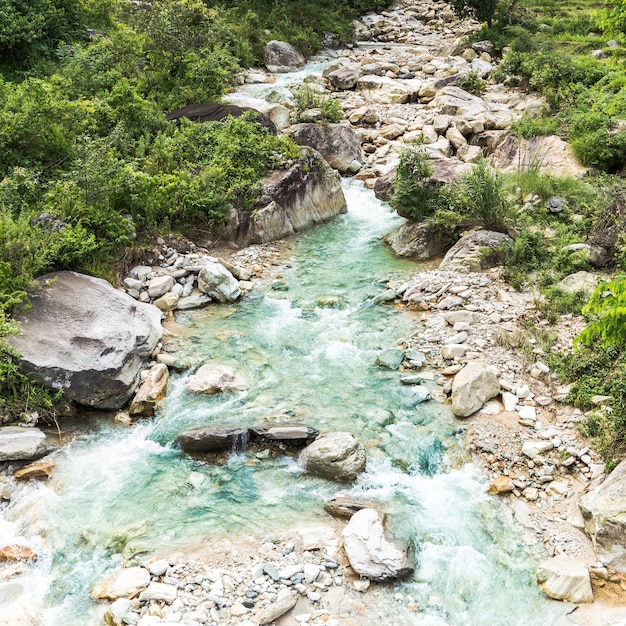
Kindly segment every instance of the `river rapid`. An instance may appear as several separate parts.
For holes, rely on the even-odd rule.
[[[294,239],[286,264],[272,284],[258,287],[236,305],[213,305],[203,310],[177,314],[180,333],[171,340],[171,349],[194,360],[214,360],[234,366],[251,383],[248,391],[212,397],[194,395],[185,390],[186,373],[173,378],[165,405],[156,417],[129,428],[113,424],[110,419],[95,420],[56,455],[57,468],[47,483],[19,484],[9,504],[0,509],[0,534],[4,543],[23,536],[41,556],[33,568],[0,583],[0,625],[39,624],[46,626],[99,624],[102,608],[88,596],[92,585],[114,567],[218,539],[264,541],[330,522],[321,504],[339,493],[378,502],[386,514],[388,537],[410,548],[417,566],[411,580],[358,595],[368,617],[350,620],[350,624],[498,625],[569,624],[566,605],[548,600],[535,586],[534,569],[540,554],[524,544],[523,533],[496,498],[485,495],[485,477],[461,447],[462,422],[454,419],[446,406],[434,400],[413,406],[410,387],[399,384],[400,373],[376,366],[377,355],[420,330],[413,313],[372,302],[390,280],[399,284],[415,271],[415,264],[393,258],[379,239],[400,220],[357,181],[343,180],[349,213]],[[278,419],[308,424],[323,432],[350,431],[368,448],[367,471],[348,488],[304,474],[294,458],[234,451],[223,465],[191,459],[170,443],[185,429],[205,424],[251,425]],[[406,598],[412,598],[421,609],[416,613],[406,610]]]

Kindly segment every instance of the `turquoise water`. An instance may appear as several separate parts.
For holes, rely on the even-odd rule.
[[[177,316],[185,331],[171,347],[194,360],[214,360],[234,366],[250,383],[247,391],[211,397],[193,395],[185,390],[187,374],[173,377],[166,404],[155,418],[128,429],[103,420],[79,436],[57,457],[57,468],[47,484],[22,485],[0,517],[2,537],[24,536],[42,556],[35,569],[0,586],[0,623],[57,625],[98,623],[98,607],[89,598],[89,588],[110,568],[156,552],[163,553],[215,537],[246,535],[263,539],[327,520],[321,503],[340,492],[380,502],[387,514],[389,533],[416,553],[417,565],[414,579],[371,596],[372,612],[390,616],[387,624],[472,625],[568,624],[563,605],[545,599],[533,582],[534,559],[497,500],[485,495],[484,477],[459,446],[458,424],[445,406],[433,401],[413,408],[409,388],[399,383],[399,374],[375,366],[378,353],[396,345],[419,329],[412,313],[371,302],[390,278],[399,284],[416,270],[414,264],[393,258],[379,241],[399,220],[357,182],[343,181],[350,212],[298,238],[280,278],[280,290],[262,287],[234,306],[217,306]],[[356,435],[368,449],[368,470],[351,489],[303,475],[293,458],[259,459],[251,455],[234,454],[222,465],[191,459],[170,444],[184,429],[209,423],[251,425],[277,420],[306,423],[322,431],[348,430]],[[422,612],[410,613],[393,596],[399,591],[416,599]]]

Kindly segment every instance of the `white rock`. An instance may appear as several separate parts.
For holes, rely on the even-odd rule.
[[[501,393],[505,411],[510,412],[514,411],[518,403],[518,397],[515,395],[507,391]]]
[[[535,407],[529,406],[519,406],[517,410],[519,414],[520,419],[527,419],[536,420],[536,411]]]
[[[150,573],[145,567],[132,567],[130,568],[120,568],[114,571],[108,576],[94,585],[91,593],[94,598],[99,599],[108,599],[115,600],[122,597],[127,597],[146,587],[150,584]]]
[[[452,387],[452,412],[458,417],[467,417],[480,409],[486,401],[494,397],[500,393],[500,387],[498,379],[494,372],[487,368],[480,362],[470,362],[455,376]]]
[[[522,453],[531,459],[540,454],[549,451],[555,447],[551,441],[538,441],[528,440],[523,443],[522,448]]]
[[[559,555],[541,563],[536,572],[537,581],[541,589],[551,598],[577,603],[593,602],[593,596],[588,569],[583,563],[569,556]]]
[[[148,588],[139,594],[139,600],[140,602],[152,600],[163,601],[167,603],[173,602],[177,596],[177,588],[173,585],[162,583],[153,582],[149,584]]]

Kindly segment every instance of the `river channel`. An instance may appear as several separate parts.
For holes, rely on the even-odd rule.
[[[414,406],[410,386],[400,385],[400,373],[376,366],[376,356],[420,330],[412,312],[372,302],[390,280],[399,284],[416,272],[415,264],[393,258],[379,239],[400,220],[357,181],[343,180],[349,213],[296,238],[281,274],[273,283],[258,288],[235,305],[211,306],[203,310],[177,314],[181,334],[172,340],[172,349],[193,360],[214,360],[234,366],[250,382],[248,391],[212,397],[194,395],[185,390],[186,374],[174,376],[165,406],[154,418],[129,428],[96,419],[88,431],[82,431],[56,456],[57,468],[48,482],[20,485],[9,504],[0,511],[0,534],[6,544],[15,536],[26,537],[41,556],[34,569],[0,584],[0,624],[82,625],[99,623],[99,606],[88,597],[93,584],[118,564],[218,538],[254,537],[261,541],[329,520],[321,504],[339,492],[377,502],[387,514],[388,537],[411,548],[417,565],[412,580],[361,596],[381,624],[468,625],[522,625],[569,624],[565,605],[546,599],[533,582],[537,556],[523,541],[523,533],[496,498],[485,494],[485,477],[462,449],[460,429],[464,426],[436,399]],[[207,424],[251,425],[277,419],[308,424],[323,432],[350,431],[368,448],[368,470],[348,488],[305,475],[292,457],[270,457],[237,451],[223,465],[191,459],[170,443],[186,428]],[[412,596],[422,609],[412,614],[394,599],[398,593]]]

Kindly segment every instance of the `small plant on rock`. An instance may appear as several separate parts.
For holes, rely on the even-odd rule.
[[[459,79],[458,86],[469,93],[478,96],[482,96],[486,89],[486,84],[477,71],[473,70]]]

